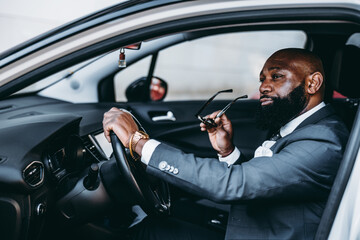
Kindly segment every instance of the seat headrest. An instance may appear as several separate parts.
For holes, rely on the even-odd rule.
[[[360,69],[360,48],[353,45],[345,45],[345,48],[340,49],[336,52],[331,73],[331,84],[334,89],[343,95],[352,98],[360,98],[360,77],[359,73]]]

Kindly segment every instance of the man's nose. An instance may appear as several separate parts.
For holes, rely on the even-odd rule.
[[[260,93],[268,93],[272,91],[272,86],[270,80],[266,79],[261,83],[261,84],[259,88]]]

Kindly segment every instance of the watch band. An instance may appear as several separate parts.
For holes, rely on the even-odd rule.
[[[136,146],[141,139],[149,139],[149,135],[142,131],[136,131],[135,133],[131,135],[129,142],[129,149],[131,157],[135,160],[138,160],[140,157],[135,151]]]

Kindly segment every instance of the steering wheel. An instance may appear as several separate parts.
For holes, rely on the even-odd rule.
[[[115,133],[111,131],[110,135],[112,147],[119,171],[132,191],[136,198],[139,202],[139,204],[147,214],[169,214],[170,208],[170,197],[169,188],[167,183],[161,180],[147,175],[145,171],[145,165],[139,160],[137,161],[133,160],[124,146],[118,138]]]

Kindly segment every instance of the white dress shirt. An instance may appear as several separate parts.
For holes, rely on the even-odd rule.
[[[280,137],[284,137],[288,135],[294,131],[303,121],[322,108],[325,107],[325,103],[322,102],[313,108],[297,117],[282,127],[280,129]],[[148,165],[149,162],[153,153],[156,147],[161,143],[155,140],[151,139],[145,143],[142,150],[142,155],[141,160],[144,164]],[[265,156],[271,157],[273,153],[270,148],[274,145],[276,141],[265,140],[262,145],[255,150],[254,157],[258,157]],[[240,157],[241,153],[237,147],[235,147],[234,151],[230,154],[228,156],[224,157],[219,156],[219,161],[226,162],[229,166],[235,163]]]

